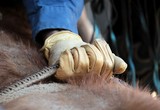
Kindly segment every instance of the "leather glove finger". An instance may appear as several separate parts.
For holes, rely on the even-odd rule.
[[[103,40],[98,39],[100,40],[95,40],[94,45],[103,53],[104,57],[105,58],[106,58],[104,67],[105,68],[110,68],[110,70],[114,73],[112,74],[117,74],[122,73],[126,70],[127,66],[127,64],[123,61],[124,60],[119,57],[113,54],[108,44]],[[105,66],[105,65],[109,65],[107,66]],[[105,74],[105,71],[104,72]]]
[[[113,54],[115,64],[114,65],[114,71],[113,69],[114,74],[121,74],[122,73],[126,70],[127,66],[127,65],[124,60],[117,56]]]
[[[100,75],[101,70],[103,65],[103,56],[99,50],[93,45],[89,44],[78,47],[76,47],[70,50],[71,51],[67,50],[61,54],[60,61],[60,66],[56,73],[56,77],[62,80],[64,80],[70,77],[77,76],[81,76],[83,75],[91,72],[91,73]]]
[[[94,45],[89,44],[87,45],[82,45],[82,47],[84,47],[88,56],[89,60],[89,71],[87,71],[93,73],[91,74],[96,74],[100,75],[103,64],[104,61],[103,56],[101,53]]]
[[[105,41],[100,39],[96,39],[93,43],[99,50],[103,55],[104,61],[104,62],[101,72],[101,76],[103,74],[107,74],[107,77],[109,77],[113,74],[114,62],[114,58],[112,54],[112,52],[109,46]]]
[[[60,57],[60,66],[57,70],[55,77],[57,77],[59,79],[64,80],[70,77],[77,76],[81,75],[88,72],[89,65],[89,61],[88,57],[84,48],[81,47],[77,48],[79,47],[75,47],[75,48],[71,50],[67,50],[62,53]]]

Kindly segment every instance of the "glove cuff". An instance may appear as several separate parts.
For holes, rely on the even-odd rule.
[[[55,46],[54,45],[58,43],[59,42],[60,42],[64,40],[68,40],[73,39],[78,41],[82,41],[81,37],[78,35],[69,31],[59,31],[61,32],[57,32],[49,36],[45,41],[43,47],[39,50],[42,51],[43,51],[45,56],[48,61],[49,57],[49,53],[51,48]]]

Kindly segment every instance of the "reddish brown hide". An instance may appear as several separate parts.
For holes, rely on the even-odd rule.
[[[35,72],[43,68],[46,64],[41,54],[37,48],[31,40],[31,32],[28,25],[23,12],[21,8],[17,7],[11,8],[12,9],[5,7],[0,7],[0,15],[1,13],[0,22],[0,88],[6,85],[19,79],[24,76]],[[18,13],[17,11],[18,9]]]
[[[73,86],[69,87],[69,86],[64,90],[58,91],[60,92],[42,93],[34,93],[20,98],[12,101],[6,104],[4,104],[4,108],[6,108],[6,110],[25,110],[23,109],[30,110],[160,110],[160,103],[158,99],[153,99],[150,95],[149,93],[143,91],[143,92],[138,89],[134,89],[130,87],[125,84],[121,84],[117,79],[112,79],[112,81],[110,82],[101,81],[101,77],[99,80],[97,76],[96,84],[92,79],[86,80],[82,80],[84,81],[81,86]]]
[[[117,79],[113,78],[111,81],[107,82],[102,77],[90,76],[88,75],[83,78],[77,83],[75,79],[70,80],[70,82],[73,86],[68,85],[64,85],[61,90],[53,92],[33,93],[26,95],[7,103],[3,104],[4,110],[64,110],[90,110],[88,109],[95,110],[160,110],[160,104],[159,99],[153,99],[148,92],[145,92],[139,89],[134,89],[126,84],[127,83],[122,82]],[[0,21],[0,87],[5,86],[29,74],[31,74],[43,68],[46,64],[44,59],[30,38],[31,34],[30,30],[24,17],[22,12],[15,11],[20,9],[14,6],[14,9],[4,8],[0,7],[0,11],[2,14],[2,18]],[[59,84],[56,86],[60,86],[64,84]]]

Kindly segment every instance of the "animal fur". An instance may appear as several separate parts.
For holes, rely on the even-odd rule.
[[[142,90],[138,88],[133,88],[122,81],[116,78],[112,78],[110,81],[106,81],[104,77],[94,76],[89,74],[78,80],[75,78],[68,81],[69,85],[60,84],[56,84],[57,87],[61,87],[63,85],[62,89],[58,91],[47,91],[41,92],[37,90],[37,92],[32,92],[18,98],[2,105],[4,110],[89,110],[87,109],[96,110],[155,110],[160,110],[160,104],[159,99],[152,98],[149,92]],[[22,12],[17,13],[16,8],[18,7],[14,7],[14,9],[10,9],[2,7],[0,9],[0,13],[2,13],[2,18],[0,21],[0,87],[3,87],[13,82],[22,78],[29,74],[36,72],[47,65],[43,57],[38,50],[37,46],[31,41],[31,33],[30,29]],[[54,83],[49,88],[55,87]],[[35,85],[40,88],[41,84]],[[46,87],[48,87],[46,83]]]
[[[0,88],[9,84],[25,76],[33,73],[36,72],[46,66],[46,63],[39,50],[35,45],[31,39],[31,31],[24,16],[24,13],[22,13],[21,8],[14,7],[13,10],[9,8],[4,7],[0,7],[0,12],[2,16],[0,20]],[[20,11],[17,13],[16,9]]]

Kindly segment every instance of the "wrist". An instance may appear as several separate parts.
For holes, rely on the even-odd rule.
[[[45,29],[47,30],[43,30],[38,33],[35,40],[36,40],[36,42],[42,46],[43,46],[46,39],[53,34],[54,34],[60,31],[65,30],[63,29]]]

